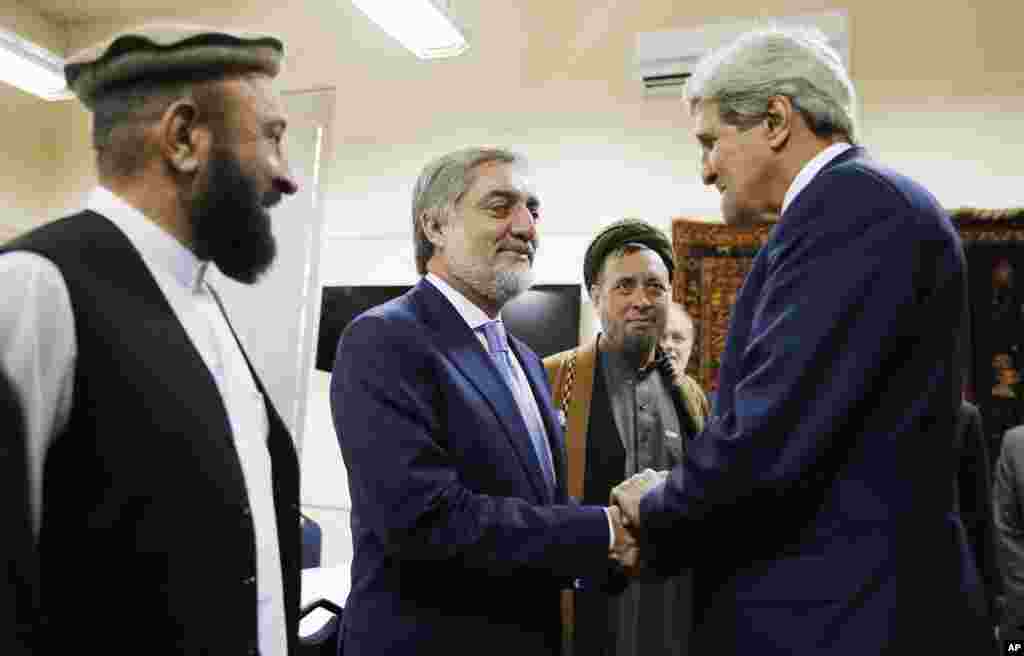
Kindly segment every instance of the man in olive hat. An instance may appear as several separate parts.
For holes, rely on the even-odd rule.
[[[40,560],[43,653],[71,653],[91,644],[105,651],[180,654],[204,653],[283,655],[294,650],[297,633],[299,566],[298,463],[290,436],[238,342],[218,298],[204,278],[211,261],[228,277],[253,284],[275,258],[268,208],[297,190],[281,147],[286,123],[272,80],[279,71],[284,45],[274,37],[180,26],[150,25],[122,34],[72,57],[65,68],[68,86],[92,112],[99,183],[83,211],[41,227],[0,247],[0,361],[12,378],[26,413],[31,511]]]
[[[555,404],[565,422],[569,493],[585,504],[604,502],[616,484],[643,469],[666,470],[676,465],[684,454],[687,441],[702,428],[709,408],[702,390],[658,346],[666,326],[674,265],[671,243],[661,230],[643,221],[628,218],[604,229],[591,241],[584,259],[584,280],[601,322],[601,333],[586,345],[545,358]],[[620,593],[623,578],[613,574],[604,585],[582,586],[563,600],[564,626],[573,627],[571,639],[574,654],[604,653],[618,656],[686,653],[691,610],[688,573],[665,581],[637,581]]]

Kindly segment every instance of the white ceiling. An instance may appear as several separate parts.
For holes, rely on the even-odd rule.
[[[145,19],[152,16],[167,15],[179,15],[185,13],[200,14],[211,6],[207,0],[179,0],[172,2],[165,0],[132,0],[128,2],[120,2],[116,0],[22,0],[21,4],[34,10],[53,22],[61,24],[91,22],[117,22],[135,16]],[[247,2],[223,2],[219,5],[252,5]]]
[[[290,3],[273,0],[118,0],[19,0],[21,5],[41,16],[63,35],[65,56],[98,42],[121,30],[147,22],[170,21],[273,33],[284,41],[288,55],[286,70],[292,71],[286,82],[297,88],[347,85],[361,78],[379,76],[382,70],[423,71],[415,57],[373,23],[348,0],[306,0]],[[543,15],[527,10],[525,6],[543,7],[548,0],[525,0],[519,3],[495,2],[491,0],[452,0],[452,10],[458,23],[468,35],[472,44],[469,55],[458,58],[460,66],[482,55],[481,44],[492,37],[499,52],[507,49],[507,45],[500,45],[510,22],[518,29],[525,28],[520,22],[524,17],[538,25],[543,24]],[[567,6],[581,9],[577,0],[565,0]],[[374,62],[374,71],[367,71],[367,61]],[[621,0],[608,0],[616,4]]]

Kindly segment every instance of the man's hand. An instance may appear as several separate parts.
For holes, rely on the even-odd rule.
[[[640,502],[646,492],[656,485],[661,483],[668,477],[668,472],[656,472],[650,469],[645,469],[613,488],[610,497],[611,504],[620,508],[624,517],[625,526],[636,529],[640,528],[640,518],[639,510]]]
[[[623,567],[628,575],[635,574],[639,566],[639,550],[637,542],[632,532],[626,528],[621,510],[615,506],[609,506],[607,510],[613,526],[615,537],[615,543],[611,548],[609,556]]]

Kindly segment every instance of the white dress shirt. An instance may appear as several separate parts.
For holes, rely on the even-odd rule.
[[[784,196],[780,216],[784,214],[786,210],[798,195],[828,163],[852,147],[850,143],[838,142],[827,147],[806,163],[794,179]]]
[[[105,188],[99,187],[91,193],[86,207],[114,222],[137,250],[215,380],[225,406],[244,477],[255,530],[257,582],[258,646],[264,656],[287,655],[282,577],[267,439],[270,431],[266,407],[227,322],[204,280],[207,265],[167,232]],[[0,255],[0,359],[19,394],[26,417],[31,511],[34,529],[38,535],[42,512],[42,473],[47,449],[66,427],[73,405],[73,386],[77,348],[74,321],[68,291],[60,271],[50,261],[33,253],[17,252]]]
[[[431,284],[449,301],[458,314],[475,334],[485,350],[489,352],[489,348],[485,337],[478,328],[493,320],[487,314],[444,280],[432,273],[427,273],[425,278]],[[513,365],[514,373],[521,388],[533,391],[513,349],[509,349]],[[549,460],[551,457],[550,446],[545,427],[541,418],[535,397],[530,393],[530,400],[538,422],[545,432],[545,443]],[[615,537],[611,516],[605,511],[609,523],[610,541],[610,546],[614,547]]]

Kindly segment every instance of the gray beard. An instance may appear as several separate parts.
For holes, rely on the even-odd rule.
[[[532,268],[527,271],[520,273],[509,271],[499,271],[495,277],[493,285],[494,289],[494,295],[493,297],[498,305],[502,306],[530,288],[534,282],[535,277]]]
[[[480,295],[491,300],[500,308],[520,294],[526,291],[532,286],[535,276],[532,267],[528,270],[523,272],[516,272],[508,270],[500,270],[495,274],[485,267],[470,263],[464,264],[453,257],[449,262],[450,273]]]

